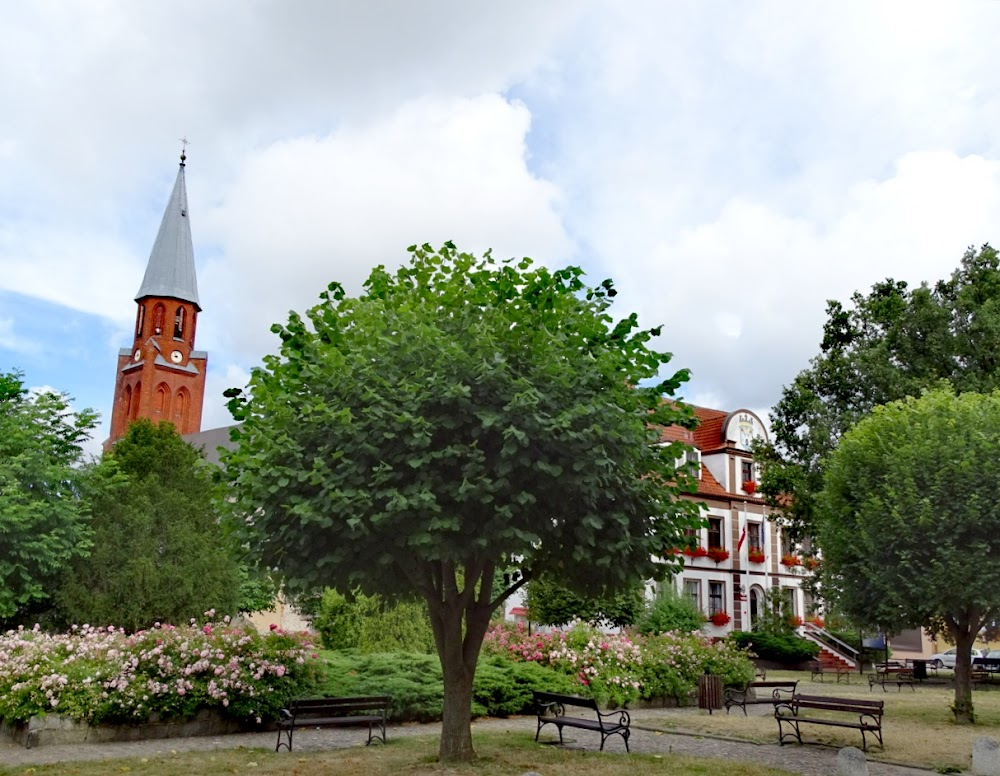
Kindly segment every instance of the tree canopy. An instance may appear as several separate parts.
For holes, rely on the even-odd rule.
[[[145,418],[131,423],[127,432],[89,473],[84,493],[90,506],[93,545],[87,557],[75,560],[62,578],[54,596],[62,618],[70,622],[120,626],[132,631],[148,627],[157,621],[180,623],[214,608],[221,614],[236,614],[240,583],[232,538],[223,531],[215,505],[211,470],[192,446],[184,442],[170,423],[155,424]]]
[[[948,388],[878,407],[843,435],[828,461],[817,513],[817,536],[824,553],[822,576],[823,589],[855,621],[892,632],[942,619],[957,647],[955,716],[960,722],[973,720],[969,669],[970,651],[980,627],[1000,615],[1000,500],[1000,473],[994,461],[1000,447],[1000,394],[955,393]]]
[[[85,511],[79,497],[80,465],[83,461],[82,444],[96,425],[97,415],[90,410],[72,411],[67,395],[49,391],[30,395],[19,373],[0,373],[0,621],[12,622],[21,614],[47,601],[52,582],[70,560],[87,551],[89,540]]]
[[[812,528],[816,495],[822,488],[824,459],[845,432],[877,406],[913,395],[945,381],[957,392],[972,391],[987,392],[1000,387],[1000,259],[995,249],[985,244],[978,251],[970,247],[949,279],[910,289],[905,282],[888,279],[874,285],[869,294],[854,293],[850,305],[830,300],[819,353],[783,392],[771,415],[774,448],[755,451],[763,469],[761,490],[798,535],[808,535]]]
[[[328,587],[388,595],[417,594],[427,602],[445,682],[441,759],[458,761],[472,756],[470,720],[472,677],[490,616],[512,591],[541,571],[582,592],[601,593],[638,576],[659,577],[671,568],[670,547],[684,545],[684,529],[698,524],[697,505],[675,497],[693,482],[675,467],[682,445],[659,446],[655,424],[692,423],[691,413],[678,402],[664,402],[688,376],[683,370],[664,379],[658,374],[671,356],[648,347],[657,330],[641,330],[634,314],[616,322],[609,312],[615,292],[610,280],[588,288],[578,267],[550,270],[527,259],[502,262],[461,252],[448,242],[439,249],[411,246],[409,262],[394,273],[376,267],[355,299],[334,282],[305,317],[292,313],[286,326],[275,326],[282,348],[254,370],[247,392],[231,391],[239,448],[224,459],[238,505],[247,517],[250,541],[268,567],[277,567],[291,590]],[[518,564],[523,574],[505,590],[494,588],[495,570]]]

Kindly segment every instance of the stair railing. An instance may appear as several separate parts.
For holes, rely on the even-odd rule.
[[[802,628],[802,634],[829,648],[834,652],[838,652],[849,659],[854,660],[855,664],[859,664],[860,655],[859,651],[836,637],[824,629],[814,624],[810,623]]]

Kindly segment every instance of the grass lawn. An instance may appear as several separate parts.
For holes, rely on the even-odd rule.
[[[947,680],[951,672],[941,671],[941,678],[917,685],[915,692],[904,686],[899,692],[894,685],[885,693],[878,685],[870,691],[866,678],[856,674],[852,675],[848,684],[827,678],[822,682],[811,682],[808,672],[768,671],[767,679],[798,679],[798,693],[885,700],[883,723],[884,753],[875,746],[867,752],[870,759],[907,763],[932,768],[970,768],[973,743],[981,736],[1000,738],[1000,684],[974,690],[973,701],[978,724],[971,726],[955,725],[950,708],[954,700],[954,688]],[[708,715],[705,711],[661,716],[649,725],[671,730],[706,733],[761,742],[777,742],[777,724],[766,704],[750,708],[750,716],[746,717],[736,708],[728,716],[724,711]],[[861,734],[855,730],[802,725],[803,741],[822,742],[837,746],[861,746]]]
[[[277,753],[260,750],[242,750],[180,753],[166,757],[71,763],[13,768],[0,767],[0,776],[103,776],[126,773],[138,776],[211,776],[218,774],[234,774],[316,776],[335,773],[339,776],[366,776],[385,774],[423,776],[512,776],[533,770],[552,776],[659,776],[666,773],[676,776],[788,776],[786,772],[751,764],[700,757],[604,754],[565,750],[535,743],[530,733],[480,733],[474,738],[479,761],[469,765],[444,767],[436,763],[438,743],[437,737],[412,737],[393,740],[386,746],[361,747],[318,753]]]

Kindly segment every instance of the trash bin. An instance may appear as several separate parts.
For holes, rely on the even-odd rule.
[[[704,709],[708,709],[710,714],[716,709],[721,709],[723,706],[723,692],[722,677],[705,673],[698,678],[698,696],[699,708]]]

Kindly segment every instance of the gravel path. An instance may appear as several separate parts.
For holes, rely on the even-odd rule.
[[[831,776],[836,773],[836,749],[816,745],[780,747],[776,744],[756,744],[711,737],[656,731],[658,718],[672,712],[658,709],[634,710],[630,747],[634,753],[695,755],[763,764],[808,776]],[[272,732],[117,743],[50,746],[28,749],[10,744],[0,744],[0,764],[14,767],[77,761],[86,761],[133,757],[155,757],[181,751],[210,751],[243,747],[273,750],[276,734]],[[357,746],[359,739],[357,729],[329,728],[317,730],[300,730],[295,732],[295,752],[319,751]],[[482,720],[474,723],[474,730],[513,730],[535,732],[535,722],[533,716],[503,720]],[[928,770],[869,761],[870,776],[927,776]],[[390,739],[402,736],[437,734],[440,728],[438,724],[391,725],[387,733]],[[574,731],[566,731],[567,748],[598,749],[599,736],[585,734],[573,737]],[[625,753],[620,738],[612,737],[606,746],[606,751]]]

